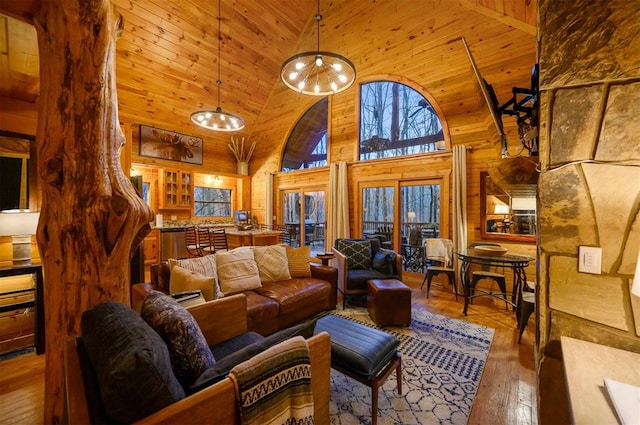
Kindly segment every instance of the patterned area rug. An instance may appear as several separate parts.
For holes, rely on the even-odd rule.
[[[393,334],[401,341],[399,350],[402,354],[402,365],[403,375],[402,396],[398,396],[395,373],[390,374],[379,392],[379,408],[378,425],[393,424],[466,424],[479,383],[494,333],[493,329],[426,312],[413,312],[411,328],[391,327],[379,328],[370,318],[365,308],[350,308],[344,311],[336,310],[330,313]],[[336,425],[371,424],[371,388],[332,369],[331,374],[331,423]]]

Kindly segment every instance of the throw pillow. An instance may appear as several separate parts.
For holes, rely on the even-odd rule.
[[[310,246],[305,246],[297,248],[293,248],[289,246],[286,246],[286,250],[288,261],[288,266],[289,272],[292,278],[307,277],[311,277],[311,270],[310,266],[311,256],[311,251]]]
[[[271,246],[259,246],[253,247],[254,258],[258,268],[260,279],[262,283],[277,282],[292,279],[289,271],[287,253],[285,247],[281,245],[273,245]]]
[[[215,294],[216,279],[213,277],[208,277],[189,270],[175,264],[171,269],[169,289],[171,296],[182,292],[200,290],[203,296],[206,301],[216,299]]]
[[[185,389],[190,387],[201,374],[205,370],[215,364],[215,360],[197,323],[191,314],[174,299],[158,291],[151,291],[142,303],[141,314],[142,318],[160,335],[167,345],[170,355],[172,367],[176,376]]]
[[[361,269],[367,270],[371,268],[371,240],[358,240],[338,239],[336,242],[336,249],[348,258],[348,270]]]
[[[214,290],[214,299],[220,298],[223,296],[220,292],[219,278],[217,273],[216,258],[214,255],[206,255],[198,258],[182,259],[167,259],[171,270],[177,265],[183,268],[194,272],[204,276],[215,278],[216,282]]]
[[[230,354],[223,358],[212,367],[203,372],[192,387],[187,391],[191,394],[201,390],[225,378],[233,367],[243,362],[275,345],[289,338],[297,336],[301,336],[307,339],[314,335],[316,321],[314,320],[309,322],[303,323],[286,328],[274,333]]]
[[[372,268],[377,271],[386,275],[393,275],[394,267],[395,256],[395,252],[385,249],[380,249],[375,255],[372,264]]]
[[[255,261],[253,251],[248,247],[240,247],[227,252],[215,253],[218,270],[218,275],[220,283],[220,288],[224,295],[228,295],[261,287],[260,278],[257,265]]]
[[[172,371],[169,351],[162,339],[137,313],[122,304],[111,301],[105,301],[84,312],[81,318],[81,340],[98,382],[101,399],[106,414],[112,423],[132,423],[161,409],[185,397],[185,392]]]

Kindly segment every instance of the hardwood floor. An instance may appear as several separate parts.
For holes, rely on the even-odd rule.
[[[468,424],[521,425],[537,425],[534,356],[534,340],[535,320],[533,314],[523,335],[521,344],[517,343],[518,334],[514,312],[505,310],[503,303],[488,297],[476,299],[469,307],[468,316],[462,316],[463,301],[461,296],[456,303],[453,294],[437,286],[431,288],[430,298],[426,298],[425,290],[420,291],[421,278],[404,280],[412,289],[412,298],[413,308],[427,311],[494,328],[495,332],[490,351]],[[0,424],[41,424],[43,419],[44,397],[44,355],[29,354],[0,362]]]

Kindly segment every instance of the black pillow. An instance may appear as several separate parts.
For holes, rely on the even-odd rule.
[[[380,249],[375,255],[372,264],[372,268],[377,271],[386,275],[393,275],[395,258],[395,252],[385,249]]]
[[[83,313],[81,320],[81,339],[96,376],[104,409],[111,421],[121,423],[130,423],[149,415],[185,397],[184,390],[173,373],[168,349],[160,336],[133,310],[117,302],[106,301]]]
[[[297,336],[301,336],[307,339],[313,336],[316,320],[299,324],[281,330],[249,345],[217,361],[215,365],[204,371],[196,381],[187,391],[191,394],[201,390],[225,378],[229,373],[233,367],[247,360],[273,346],[287,339]]]

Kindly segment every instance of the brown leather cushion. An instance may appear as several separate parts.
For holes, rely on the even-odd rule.
[[[270,320],[277,317],[279,313],[279,306],[277,302],[267,297],[261,295],[253,291],[246,291],[242,294],[245,294],[247,303],[247,317],[255,323],[259,323],[262,321]]]
[[[270,283],[264,284],[262,288],[258,288],[254,291],[279,303],[280,309],[280,315],[284,315],[309,305],[316,303],[319,299],[330,295],[331,288],[330,284],[322,280],[311,278],[294,278],[287,281]]]

